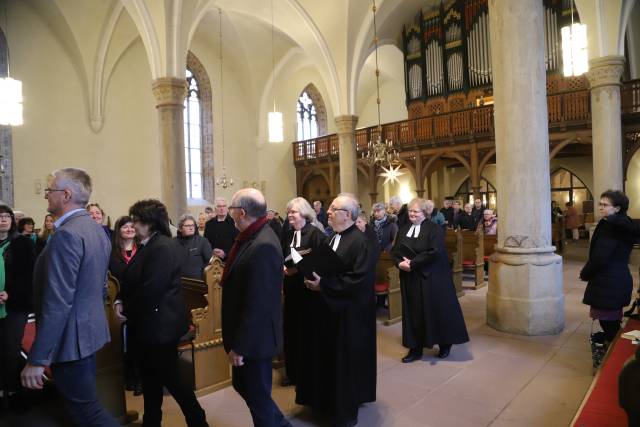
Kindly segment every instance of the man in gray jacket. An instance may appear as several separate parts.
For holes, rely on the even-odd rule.
[[[59,391],[64,398],[69,413],[74,423],[79,426],[101,426],[114,427],[118,425],[99,403],[96,392],[96,376],[95,353],[107,343],[110,339],[103,303],[103,289],[105,284],[110,252],[110,243],[102,228],[94,222],[84,208],[91,194],[91,178],[83,169],[65,168],[53,172],[44,196],[48,201],[48,211],[56,217],[55,233],[37,260],[34,272],[35,300],[37,333],[25,367],[22,373],[22,383],[25,388],[40,389],[43,385],[43,373],[46,366],[50,366]]]

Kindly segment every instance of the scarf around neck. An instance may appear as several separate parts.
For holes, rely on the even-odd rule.
[[[259,218],[238,234],[235,239],[226,261],[220,285],[223,286],[237,255],[240,246],[260,231],[268,222],[266,215]]]
[[[4,251],[8,248],[10,241],[8,237],[4,242],[0,243],[0,292],[3,292],[5,289],[6,279],[5,274]],[[6,306],[6,302],[0,305],[0,319],[4,319],[7,315]]]

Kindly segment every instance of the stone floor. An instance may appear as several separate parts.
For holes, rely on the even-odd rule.
[[[564,331],[557,336],[529,337],[499,333],[485,324],[486,287],[476,291],[469,291],[460,299],[471,338],[470,344],[453,347],[451,356],[443,361],[427,353],[421,362],[399,363],[406,350],[400,345],[401,325],[378,326],[378,401],[360,408],[358,426],[368,427],[433,426],[492,426],[496,427],[515,426],[565,426],[569,424],[592,380],[590,354],[588,340],[591,325],[587,307],[580,303],[585,285],[577,279],[582,262],[564,261],[564,281],[566,324]],[[243,401],[230,387],[200,398],[212,427],[243,427],[252,425],[250,415]],[[273,394],[275,400],[294,426],[318,426],[308,411],[294,403],[294,389],[274,385]],[[167,396],[164,406],[164,426],[181,427],[186,425],[174,400]],[[4,424],[0,421],[1,426],[57,426],[40,417],[29,422],[24,419],[18,424]],[[127,394],[128,408],[141,411],[143,399]],[[279,383],[277,373],[273,384]]]

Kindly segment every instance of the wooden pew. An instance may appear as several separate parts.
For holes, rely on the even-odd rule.
[[[116,317],[112,307],[120,287],[118,280],[109,273],[107,280],[107,291],[104,308],[112,340],[96,353],[96,386],[99,399],[106,410],[122,425],[126,425],[138,419],[138,412],[127,410],[124,388],[124,383],[121,323]]]
[[[448,260],[451,266],[454,285],[455,287],[457,296],[460,297],[464,295],[464,292],[462,288],[462,275],[463,271],[462,264],[462,245],[461,234],[455,229],[446,228],[445,233],[445,244]]]
[[[376,295],[387,295],[388,305],[388,317],[383,321],[386,326],[402,321],[402,303],[400,286],[399,273],[398,269],[394,266],[391,257],[387,252],[383,251],[376,265]],[[381,286],[384,284],[388,286]]]
[[[222,289],[220,285],[223,269],[223,264],[219,258],[214,257],[213,261],[205,269],[205,282],[191,279],[183,279],[185,299],[188,305],[196,304],[196,308],[190,310],[194,327],[193,354],[194,389],[197,396],[201,396],[213,392],[230,385],[231,381],[231,369],[222,344],[221,317],[221,303]]]
[[[468,286],[463,285],[464,288],[478,289],[486,285],[484,278],[484,234],[482,229],[480,226],[477,231],[464,230],[460,230],[462,240],[463,268],[468,268],[473,269],[474,275],[474,285]]]

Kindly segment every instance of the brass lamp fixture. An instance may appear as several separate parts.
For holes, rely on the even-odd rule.
[[[221,127],[222,149],[222,174],[216,181],[216,185],[220,186],[225,189],[233,185],[233,178],[226,176],[225,155],[224,123],[224,99],[223,94],[224,90],[223,77],[223,55],[222,51],[223,47],[222,38],[222,12],[219,7],[219,40],[220,84],[220,98],[221,106],[220,110],[221,118]]]

